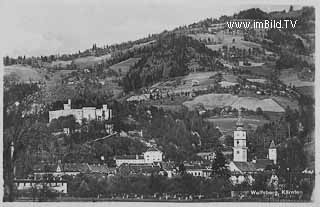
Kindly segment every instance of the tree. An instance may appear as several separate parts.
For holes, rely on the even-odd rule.
[[[258,115],[262,115],[263,113],[262,109],[260,108],[262,107],[257,107],[256,110],[256,114]]]
[[[220,177],[229,178],[230,176],[230,171],[227,166],[228,163],[224,156],[220,150],[217,150],[216,153],[215,157],[212,163],[212,176],[215,177]]]
[[[186,169],[183,163],[180,163],[178,167],[178,171],[180,175],[182,175],[186,174]]]
[[[293,10],[293,6],[291,5],[290,4],[289,12],[292,12]]]
[[[233,146],[234,144],[234,140],[232,136],[230,135],[226,135],[225,138],[225,144],[228,146]]]

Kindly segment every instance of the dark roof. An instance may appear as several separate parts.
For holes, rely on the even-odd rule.
[[[100,173],[107,174],[115,172],[115,168],[111,168],[106,165],[100,165],[92,164],[87,166],[89,166],[89,169],[90,173]]]
[[[47,163],[37,163],[39,164],[35,164],[33,167],[33,171],[36,172],[56,172],[57,166],[57,164]]]
[[[65,163],[63,164],[62,165],[62,169],[60,170],[67,172],[87,172],[89,171],[89,167],[87,163]]]
[[[208,169],[206,167],[199,164],[186,164],[184,165],[186,170],[197,170]]]
[[[144,159],[143,155],[137,155],[139,156],[135,155],[118,155],[120,156],[115,156],[115,159],[125,159],[129,160],[133,159],[137,159],[138,156],[138,159]]]
[[[257,162],[255,163],[253,163],[255,167],[257,170],[260,169],[264,170],[265,169],[269,166],[272,166],[273,165],[273,161],[268,159],[259,159],[255,161]]]
[[[154,147],[151,147],[146,150],[148,151],[160,151]]]
[[[89,168],[87,163],[61,163],[63,164],[55,163],[39,163],[35,165],[34,164],[33,171],[36,172],[56,172],[58,167],[59,166],[60,166],[61,172],[80,172],[84,173],[89,171]]]
[[[237,169],[238,167],[240,171],[245,172],[252,172],[256,171],[256,168],[254,164],[249,162],[233,162],[237,167]]]
[[[160,171],[160,167],[156,165],[150,164],[121,164],[119,168],[120,173],[138,174],[145,174],[158,173]]]

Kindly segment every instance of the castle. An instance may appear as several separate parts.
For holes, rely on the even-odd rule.
[[[83,119],[92,120],[110,120],[112,117],[112,110],[108,108],[107,104],[103,104],[102,109],[96,109],[96,107],[84,107],[81,109],[71,109],[71,101],[72,100],[68,99],[68,103],[64,104],[64,108],[62,110],[50,111],[49,112],[49,122],[50,122],[54,119],[58,119],[59,117],[73,115],[78,123],[81,124]]]

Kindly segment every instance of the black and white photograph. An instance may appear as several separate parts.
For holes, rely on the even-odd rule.
[[[1,126],[2,146],[2,203],[25,202],[31,203],[82,202],[84,206],[95,202],[121,204],[137,203],[149,207],[154,203],[168,205],[199,204],[211,205],[218,202],[236,202],[287,203],[313,204],[316,200],[316,176],[319,172],[316,167],[316,71],[316,21],[317,5],[309,1],[243,2],[236,1],[146,0],[27,0],[2,0],[0,4],[0,17],[3,22],[1,32],[2,113]]]

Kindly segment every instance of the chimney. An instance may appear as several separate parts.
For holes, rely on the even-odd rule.
[[[71,99],[68,99],[68,105],[72,106],[71,105]]]

